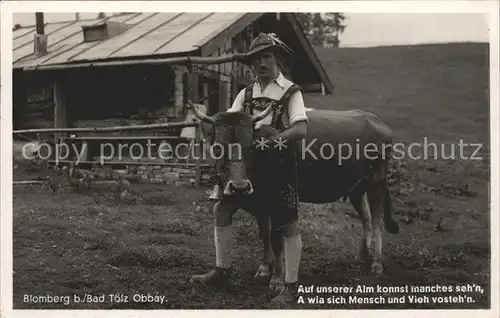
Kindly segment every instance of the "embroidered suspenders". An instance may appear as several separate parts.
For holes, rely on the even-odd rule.
[[[271,105],[273,109],[273,116],[271,124],[273,127],[279,130],[284,130],[281,119],[283,113],[287,111],[288,105],[290,101],[291,96],[296,92],[302,90],[299,86],[295,84],[289,87],[285,93],[279,101],[273,100],[265,97],[261,98],[253,98],[252,96],[253,84],[249,84],[245,89],[244,96],[243,110],[253,115],[255,109],[262,111]]]

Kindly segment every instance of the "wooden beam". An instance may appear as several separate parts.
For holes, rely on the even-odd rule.
[[[184,89],[187,89],[187,96],[188,100],[195,101],[197,101],[199,97],[198,96],[198,87],[199,83],[198,74],[192,72],[188,72],[187,79],[187,87]]]
[[[224,64],[215,64],[215,68],[218,73],[222,73],[222,67],[220,67]],[[220,46],[217,50],[217,56],[221,56],[222,55],[221,53],[221,49]]]
[[[323,92],[322,90],[324,87],[325,86],[321,84],[323,83],[315,83],[311,84],[301,84],[300,86],[304,92],[311,93],[318,93]]]
[[[13,181],[13,185],[26,185],[39,184],[43,184],[46,182],[44,181],[38,181],[32,180],[29,180],[25,181]]]
[[[98,166],[111,165],[130,165],[134,166],[141,165],[150,165],[166,167],[189,167],[196,168],[198,164],[194,163],[177,163],[173,162],[145,161],[107,161],[103,160],[103,161],[99,160],[95,161],[79,161],[77,165],[74,160],[48,160],[48,163],[60,165],[58,164],[75,164],[75,166],[84,165],[94,165]],[[201,168],[212,168],[213,166],[209,164],[204,163],[200,163],[199,166]]]
[[[157,124],[140,125],[130,126],[99,127],[75,128],[47,128],[33,129],[17,130],[13,131],[13,134],[19,134],[42,133],[56,133],[95,132],[107,132],[130,131],[139,131],[144,130],[163,129],[174,128],[195,127],[198,120],[190,122],[176,122]]]
[[[58,129],[59,128],[66,128],[67,126],[66,103],[66,99],[63,82],[59,79],[55,79],[53,83],[53,88],[54,110],[54,128]],[[54,142],[63,144],[63,136],[58,133],[54,133]],[[59,157],[62,154],[58,154]]]
[[[239,92],[238,76],[234,76],[232,81],[231,82],[232,100],[234,101]]]
[[[208,116],[209,115],[214,115],[212,114],[212,110],[210,107],[209,98],[209,94],[208,83],[205,81],[203,85],[203,90],[204,104],[206,108]]]
[[[226,97],[226,84],[224,81],[220,80],[218,82],[217,80],[218,90],[218,107],[217,111],[225,111],[228,107]]]
[[[209,64],[218,64],[242,60],[245,55],[240,53],[235,53],[230,55],[226,55],[221,57],[201,57],[193,56],[195,57],[186,56],[165,58],[149,59],[118,60],[110,60],[99,62],[68,63],[58,64],[40,65],[21,67],[25,71],[54,70],[61,69],[84,68],[97,67],[114,66],[137,65],[147,65],[170,64],[178,65]],[[15,64],[13,67],[16,68]]]
[[[226,74],[222,74],[216,71],[201,66],[193,65],[190,72],[195,74],[209,78],[216,79],[218,80],[221,79],[224,81],[230,81],[230,76]]]
[[[141,141],[168,140],[183,140],[188,141],[192,139],[192,138],[181,137],[177,136],[81,136],[71,137],[71,136],[66,139],[69,141],[73,140],[78,141],[84,140],[85,141],[95,140],[104,141],[123,141],[130,140],[137,141]]]
[[[66,101],[63,83],[61,80],[55,80],[53,84],[54,111],[54,128],[61,128],[66,127],[67,123],[66,108]]]
[[[201,184],[201,173],[202,175],[201,166],[201,158],[202,152],[201,147],[195,147],[195,171],[196,185],[199,187]],[[195,127],[195,145],[201,145],[202,137],[202,131],[201,122],[199,125]]]
[[[184,105],[184,71],[180,69],[176,68],[174,69],[175,77],[174,82],[175,88],[175,92],[174,94],[175,96],[174,117],[178,118],[182,116]]]
[[[226,104],[224,111],[228,109],[232,106],[231,91],[231,82],[222,82],[224,85],[224,93],[221,97],[224,101],[225,106]]]

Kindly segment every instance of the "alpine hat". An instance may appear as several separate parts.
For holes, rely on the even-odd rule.
[[[286,60],[290,58],[292,54],[292,50],[282,41],[273,33],[260,33],[252,42],[250,45],[249,50],[245,55],[242,62],[246,64],[250,64],[252,59],[256,53],[269,49],[273,49],[280,57]]]

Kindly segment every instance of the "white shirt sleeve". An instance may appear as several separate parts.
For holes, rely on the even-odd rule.
[[[232,106],[226,111],[229,112],[235,112],[242,111],[243,109],[244,95],[245,89],[244,89],[240,91],[233,102]]]
[[[296,123],[300,121],[308,121],[305,108],[303,97],[301,91],[296,91],[291,97],[289,103],[288,112],[289,120],[289,126],[291,126]]]

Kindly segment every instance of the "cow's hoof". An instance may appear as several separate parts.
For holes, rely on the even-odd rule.
[[[368,249],[365,245],[363,245],[359,253],[359,261],[366,265],[366,266],[370,267],[370,264],[372,264],[373,259]]]
[[[297,303],[298,294],[297,291],[297,284],[295,283],[293,284],[285,284],[285,285],[279,292],[276,296],[271,299],[271,303],[275,305],[279,305],[281,309],[282,308],[291,308],[292,305]]]
[[[398,222],[394,219],[391,219],[386,221],[385,226],[388,233],[393,234],[399,234],[400,230]]]
[[[279,276],[273,275],[270,280],[269,282],[269,286],[270,292],[274,294],[278,294],[282,292],[285,287],[285,283],[283,278]]]
[[[360,262],[370,265],[372,261],[372,259],[370,255],[368,254],[366,250],[362,250],[359,255],[358,258]]]
[[[377,276],[381,275],[383,272],[383,267],[381,263],[382,262],[374,261],[371,266],[371,270],[372,274],[376,275]]]
[[[254,276],[254,278],[262,277],[269,278],[271,275],[271,269],[270,265],[266,264],[267,263],[262,263],[258,268]]]
[[[271,273],[272,271],[270,265],[263,263],[259,266],[259,267],[254,275],[254,283],[260,285],[267,285],[271,277]]]

